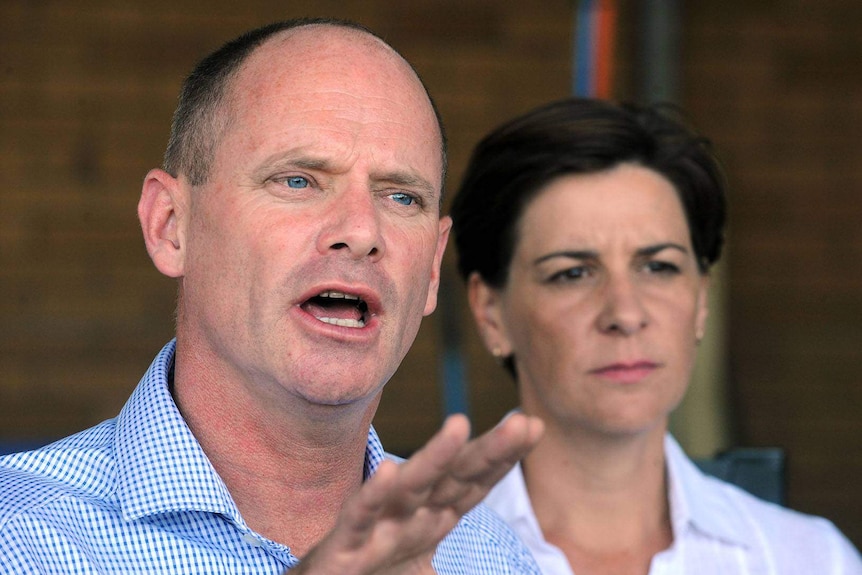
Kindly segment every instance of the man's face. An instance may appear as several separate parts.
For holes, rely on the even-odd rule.
[[[250,56],[230,85],[228,126],[219,139],[208,183],[190,191],[178,334],[211,375],[238,380],[252,393],[271,399],[335,405],[374,399],[412,345],[422,317],[435,308],[440,263],[449,230],[449,218],[440,219],[441,141],[436,120],[423,89],[405,63],[375,39],[339,29],[310,26],[270,40]]]

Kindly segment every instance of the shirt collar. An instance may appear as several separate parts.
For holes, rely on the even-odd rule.
[[[191,432],[175,404],[169,390],[168,377],[175,355],[176,343],[173,339],[159,353],[117,418],[114,441],[117,463],[118,481],[117,490],[124,517],[129,521],[147,516],[175,511],[190,510],[224,514],[241,523],[238,511],[225,486]]]
[[[739,511],[718,480],[704,474],[684,453],[675,439],[668,434],[665,438],[665,452],[668,472],[671,519],[675,538],[680,537],[690,528],[728,543],[748,548],[752,542],[756,540],[756,534]]]
[[[553,553],[553,547],[545,541],[543,534],[529,497],[524,478],[520,460],[513,467],[492,489],[483,501],[509,524],[530,549],[534,551],[540,549]],[[506,414],[506,418],[521,411],[521,408],[515,408]]]
[[[521,463],[517,462],[514,466],[498,483],[483,501],[506,521],[531,550],[541,549],[545,550],[550,549],[549,545],[545,540],[530,500],[524,479]]]
[[[377,470],[381,462],[386,458],[399,459],[384,452],[381,442],[375,430],[371,425],[369,432],[367,441],[364,468],[364,480],[369,479]]]
[[[669,499],[672,527],[675,539],[683,537],[691,529],[704,535],[747,548],[756,538],[756,534],[715,478],[706,477],[684,453],[674,438],[667,434],[664,441],[669,483]],[[529,499],[519,462],[495,487],[486,499],[487,503],[530,544],[540,546],[544,540]],[[536,541],[527,541],[527,537]]]
[[[228,490],[192,433],[179,411],[170,392],[168,375],[172,368],[176,349],[176,340],[171,340],[159,353],[117,418],[114,439],[114,448],[117,464],[117,492],[124,519],[134,520],[151,515],[180,511],[198,511],[223,514],[241,526],[245,524]],[[385,455],[377,433],[370,427],[364,465],[364,475],[366,479],[375,473]]]

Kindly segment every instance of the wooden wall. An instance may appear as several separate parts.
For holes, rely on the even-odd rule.
[[[862,243],[862,34],[862,4],[853,0],[736,1],[687,3],[683,40],[683,102],[699,125],[714,141],[724,161],[730,184],[730,242],[727,253],[730,396],[737,444],[785,447],[789,458],[788,495],[791,506],[832,518],[858,545],[862,544],[862,370]]]
[[[450,190],[456,186],[473,143],[498,122],[570,91],[572,2],[565,0],[477,0],[213,1],[206,3],[158,0],[8,0],[0,3],[0,440],[52,439],[116,414],[158,349],[173,333],[174,283],[156,273],[145,253],[134,211],[145,170],[160,164],[179,83],[198,58],[241,31],[277,19],[307,14],[355,18],[380,33],[416,65],[442,110],[450,136]],[[728,344],[733,436],[738,444],[783,446],[790,455],[790,505],[834,519],[858,544],[862,543],[862,494],[854,479],[862,474],[862,382],[857,368],[862,350],[862,203],[858,200],[862,167],[857,134],[862,133],[862,48],[857,30],[862,10],[854,0],[690,2],[683,17],[681,100],[695,121],[715,141],[731,180],[731,233],[728,254]],[[376,423],[388,448],[406,453],[420,445],[439,425],[442,411],[439,389],[440,323],[438,314],[426,320],[413,350],[387,389]],[[445,276],[447,301],[460,317],[474,427],[485,430],[515,403],[513,386],[485,354],[466,315],[462,289],[448,253]],[[637,44],[637,3],[629,0],[622,3],[618,97],[632,98],[632,65]]]

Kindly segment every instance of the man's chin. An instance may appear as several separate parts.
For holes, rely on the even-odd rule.
[[[376,405],[383,387],[369,384],[361,386],[354,384],[340,386],[336,384],[318,387],[303,390],[300,395],[309,406],[318,407],[324,411],[330,412],[340,410],[348,410],[352,408],[364,408],[371,404]]]

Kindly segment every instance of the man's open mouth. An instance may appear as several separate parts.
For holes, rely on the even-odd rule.
[[[361,328],[366,325],[368,310],[366,302],[356,295],[337,291],[325,291],[301,304],[301,308],[322,322],[343,327]]]

